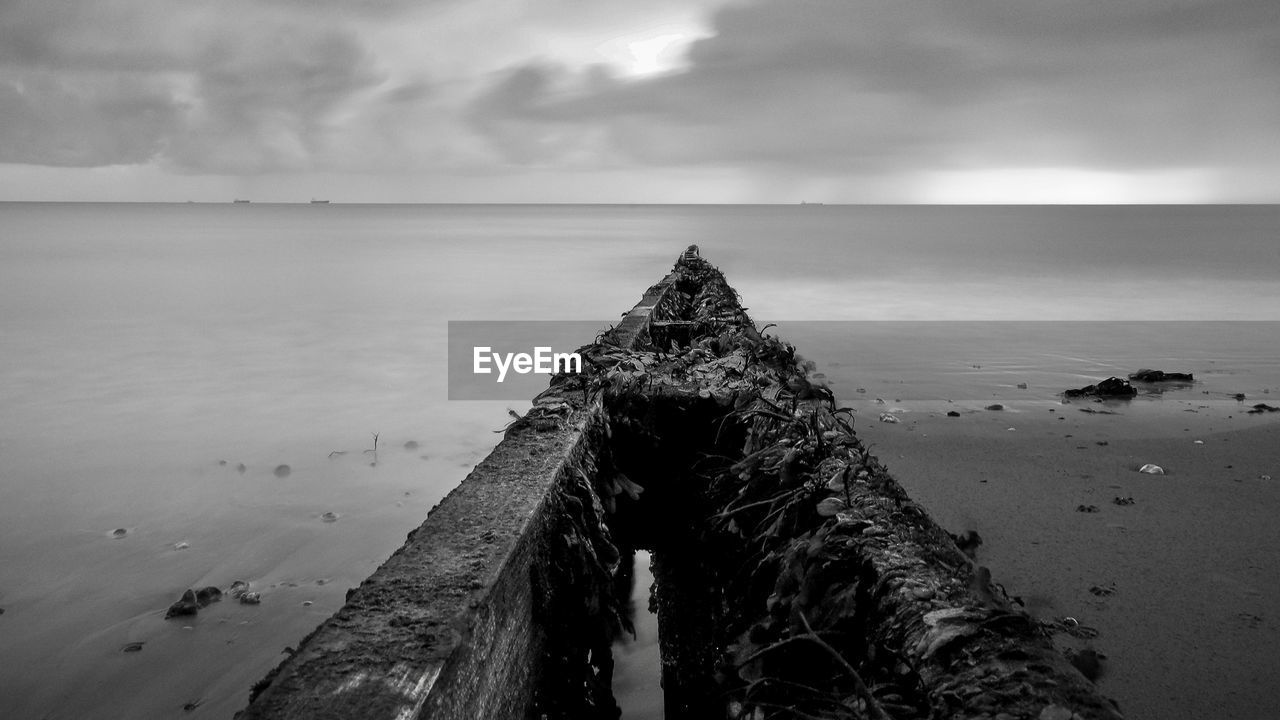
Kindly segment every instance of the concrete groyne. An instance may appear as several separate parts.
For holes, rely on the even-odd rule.
[[[653,552],[667,718],[861,717],[886,718],[1119,718],[1118,710],[1051,645],[1050,627],[1023,613],[904,492],[854,434],[855,417],[810,378],[792,346],[757,330],[721,273],[690,249],[614,329],[583,349],[584,373],[558,375],[495,449],[368,580],[348,593],[347,604],[303,641],[297,651],[255,687],[241,718],[613,718],[611,642],[628,625],[618,581],[637,547]]]

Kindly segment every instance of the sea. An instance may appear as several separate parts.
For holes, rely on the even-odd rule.
[[[249,689],[404,541],[430,510],[495,445],[505,424],[527,401],[449,401],[446,378],[447,323],[462,320],[617,320],[690,244],[723,270],[754,318],[793,341],[842,398],[889,377],[900,409],[941,400],[979,405],[1014,376],[1033,378],[1047,404],[1058,390],[1093,382],[1145,360],[1220,370],[1212,398],[1228,403],[1232,392],[1280,388],[1280,206],[425,205],[0,203],[0,718],[229,717],[247,702]],[[263,595],[260,606],[219,602],[193,618],[164,620],[164,610],[188,588],[229,585],[239,579]],[[623,717],[657,717],[647,709]]]

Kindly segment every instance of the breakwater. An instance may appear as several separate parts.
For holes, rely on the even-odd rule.
[[[629,629],[618,579],[637,547],[653,552],[667,718],[813,717],[1118,718],[1120,713],[1052,645],[1047,627],[1021,611],[903,491],[854,433],[855,417],[809,376],[794,347],[755,328],[721,273],[690,248],[615,328],[581,350],[585,372],[556,376],[492,453],[411,532],[404,546],[347,597],[347,603],[253,690],[250,704],[236,718],[616,718],[610,687],[612,640]]]

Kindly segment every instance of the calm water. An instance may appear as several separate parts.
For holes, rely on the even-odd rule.
[[[608,319],[629,308],[691,242],[724,270],[756,317],[793,320],[1280,320],[1280,211],[1275,207],[900,207],[156,205],[0,204],[0,609],[0,717],[155,717],[198,702],[192,716],[227,717],[247,699],[247,689],[386,557],[495,442],[507,404],[447,402],[444,377],[446,321],[467,319]],[[1160,357],[1176,357],[1188,348],[1230,366],[1260,371],[1269,338],[1238,324],[1189,324]],[[931,354],[958,324],[899,324],[921,349],[909,363],[925,398],[966,392],[949,373],[963,357]],[[265,594],[258,608],[221,603],[187,623],[161,620],[161,611],[187,587],[227,584],[244,578]],[[1023,336],[1002,359],[1059,375],[1100,370],[1109,354],[1093,347],[1086,367]],[[795,330],[802,353],[836,367],[861,334],[840,329]],[[991,348],[1005,325],[987,324],[995,338],[962,336],[977,348]],[[832,372],[850,386],[861,381],[848,366]],[[145,643],[139,653],[120,652],[129,641]]]

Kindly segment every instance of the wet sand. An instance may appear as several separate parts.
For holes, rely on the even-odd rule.
[[[1280,413],[1247,415],[1251,403],[1202,402],[1202,394],[1188,388],[1179,400],[1166,400],[1161,407],[1141,398],[1116,407],[1086,402],[1049,406],[1032,392],[1020,403],[1016,389],[1004,394],[1002,411],[985,410],[981,404],[922,403],[910,409],[857,394],[850,404],[859,409],[858,432],[910,493],[950,532],[977,531],[984,540],[975,557],[1011,595],[1021,596],[1028,610],[1042,618],[1069,616],[1099,632],[1091,642],[1058,635],[1062,647],[1091,647],[1106,656],[1098,684],[1132,720],[1212,717],[1244,720],[1264,717],[1280,705],[1280,659],[1273,650],[1280,645],[1280,523]],[[1142,474],[1136,469],[1149,462],[1162,466],[1165,475]],[[879,422],[879,413],[889,410],[902,420],[896,424]],[[1116,504],[1116,498],[1133,498],[1132,504]]]

